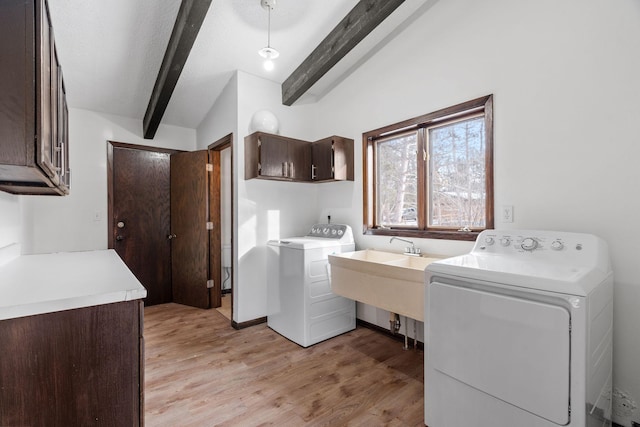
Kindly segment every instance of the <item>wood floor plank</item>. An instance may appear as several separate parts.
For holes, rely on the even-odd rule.
[[[145,422],[147,427],[182,426],[388,426],[423,426],[423,351],[403,350],[402,344],[376,331],[359,327],[355,330],[305,349],[279,335],[263,324],[240,330],[233,329],[226,318],[216,310],[205,310],[173,304],[145,307]]]

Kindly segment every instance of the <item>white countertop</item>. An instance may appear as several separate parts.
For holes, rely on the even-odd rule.
[[[146,297],[147,292],[113,249],[106,250],[21,256],[0,267],[0,320],[59,311],[138,299]]]

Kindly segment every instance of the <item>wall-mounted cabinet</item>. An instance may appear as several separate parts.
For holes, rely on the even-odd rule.
[[[245,179],[257,178],[298,181],[309,181],[311,177],[311,152],[306,141],[261,132],[256,132],[245,139]]]
[[[325,181],[354,180],[354,153],[353,148],[354,140],[337,136],[333,136],[311,143],[312,154],[311,155],[313,164],[312,169],[312,181]]]
[[[69,191],[68,130],[68,114],[62,70],[59,63],[46,0],[16,1],[0,1],[0,57],[4,59],[0,63],[0,148],[0,190],[16,194],[47,194],[66,195]]]
[[[314,142],[310,142],[262,132],[257,132],[245,137],[245,179],[255,178],[307,182],[315,182],[345,180],[353,180],[353,140],[337,136],[333,136]]]

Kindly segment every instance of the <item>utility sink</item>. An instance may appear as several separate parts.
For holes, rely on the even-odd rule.
[[[430,263],[442,258],[439,257],[417,257],[394,253],[367,249],[365,250],[329,255],[329,263],[331,267],[331,286],[333,293],[424,322],[424,270]]]

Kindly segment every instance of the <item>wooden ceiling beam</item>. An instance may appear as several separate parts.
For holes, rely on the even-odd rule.
[[[143,134],[145,139],[153,139],[169,102],[176,85],[208,10],[212,0],[182,0],[172,32],[149,102],[143,121]]]
[[[284,82],[282,86],[282,103],[289,106],[297,100],[337,63],[397,8],[402,4],[405,0],[361,0]]]

